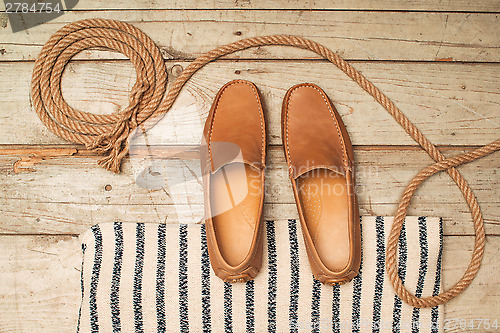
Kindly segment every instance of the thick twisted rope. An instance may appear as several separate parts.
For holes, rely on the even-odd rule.
[[[390,233],[386,253],[386,268],[389,276],[398,296],[409,304],[415,307],[430,307],[443,304],[455,297],[465,290],[470,284],[476,275],[480,267],[484,253],[485,239],[485,235],[482,214],[475,196],[467,183],[460,174],[454,167],[471,162],[494,152],[500,149],[500,139],[470,152],[454,157],[442,160],[425,168],[414,177],[407,187],[400,202]],[[449,290],[438,295],[421,298],[415,296],[408,291],[404,286],[397,272],[397,262],[396,255],[399,238],[410,202],[412,197],[420,185],[428,178],[436,173],[446,170],[457,184],[461,191],[469,207],[473,219],[475,234],[475,244],[471,261],[466,271],[458,283],[457,283]],[[455,171],[450,173],[450,169]]]
[[[410,183],[400,203],[389,238],[386,269],[396,292],[401,299],[415,307],[429,307],[444,303],[462,292],[471,282],[479,270],[484,252],[485,236],[482,214],[476,199],[470,187],[455,167],[483,157],[500,149],[500,140],[463,155],[448,160],[382,92],[336,53],[313,41],[297,36],[281,35],[249,38],[221,46],[198,57],[178,76],[165,96],[167,78],[163,59],[156,45],[140,30],[123,22],[101,19],[88,19],[69,24],[54,34],[43,48],[35,64],[32,82],[32,98],[34,107],[40,118],[49,129],[66,140],[84,144],[95,152],[107,155],[98,163],[109,170],[119,173],[121,161],[129,150],[128,140],[138,126],[151,126],[169,111],[183,86],[195,72],[207,64],[223,56],[252,47],[275,45],[292,46],[312,51],[334,64],[358,84],[381,104],[419,145],[437,162],[420,172]],[[397,273],[397,245],[401,229],[412,196],[423,181],[437,172],[446,170],[464,195],[472,214],[476,238],[473,255],[469,267],[458,283],[449,290],[438,295],[424,298],[417,297],[406,290]],[[63,69],[72,57],[82,50],[94,47],[103,47],[118,51],[128,56],[136,68],[137,80],[131,91],[130,103],[122,112],[110,115],[97,115],[72,109],[62,98],[60,85]]]
[[[128,138],[134,129],[158,111],[166,91],[167,75],[165,64],[158,48],[153,41],[140,30],[131,25],[119,21],[99,19],[92,19],[79,21],[66,25],[54,34],[44,46],[35,63],[32,79],[32,103],[41,120],[52,132],[69,141],[84,144],[94,152],[108,155],[99,161],[100,165],[115,172],[119,172],[121,161],[127,153],[129,148]],[[87,48],[103,47],[117,51],[127,56],[135,67],[137,80],[131,90],[128,106],[118,114],[98,115],[73,109],[64,100],[61,93],[61,79],[63,70],[69,61],[78,53]]]

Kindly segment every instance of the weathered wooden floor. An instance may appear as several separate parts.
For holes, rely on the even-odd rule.
[[[85,18],[98,17],[118,19],[132,23],[147,33],[161,48],[169,71],[170,81],[195,57],[217,46],[246,37],[275,34],[294,34],[315,40],[340,53],[390,97],[430,140],[449,157],[497,139],[500,133],[500,16],[500,2],[488,0],[434,1],[374,1],[362,0],[331,2],[326,0],[280,1],[211,1],[203,0],[175,1],[118,1],[86,0],[55,20],[23,32],[12,33],[5,12],[0,13],[0,239],[0,332],[74,332],[80,298],[79,273],[81,259],[78,235],[95,223],[114,221],[179,223],[179,215],[193,222],[201,217],[203,200],[200,186],[189,184],[174,197],[165,190],[148,190],[135,185],[137,170],[146,165],[141,156],[141,139],[137,140],[136,155],[126,160],[121,175],[111,174],[96,165],[97,157],[83,148],[60,139],[45,128],[30,105],[29,88],[34,60],[49,37],[64,24]],[[160,152],[184,151],[199,142],[202,127],[212,99],[223,84],[232,79],[241,78],[253,81],[261,90],[268,115],[269,166],[265,218],[293,218],[297,215],[286,172],[280,137],[280,115],[282,98],[289,86],[306,81],[320,85],[332,99],[342,116],[355,147],[360,188],[359,195],[362,215],[393,215],[405,186],[418,171],[432,162],[379,104],[334,66],[303,50],[281,47],[261,47],[231,55],[202,69],[185,87],[170,113],[148,135],[148,142]],[[487,235],[486,254],[479,274],[467,291],[446,305],[447,332],[464,331],[453,320],[465,320],[469,332],[472,319],[477,328],[477,319],[500,320],[500,192],[499,153],[459,168],[473,188],[483,210]],[[134,69],[122,55],[103,51],[85,51],[68,66],[63,77],[63,95],[71,106],[95,113],[115,112],[127,105],[128,91],[135,81]],[[443,285],[448,288],[458,280],[468,264],[473,244],[473,230],[468,211],[459,191],[446,174],[440,174],[425,183],[414,199],[410,214],[445,217]]]

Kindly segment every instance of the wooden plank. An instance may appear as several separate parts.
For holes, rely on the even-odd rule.
[[[449,327],[444,332],[491,332],[499,330],[491,327],[484,326],[484,320],[489,321],[490,325],[496,320],[500,326],[500,291],[499,287],[500,283],[500,278],[498,272],[500,268],[500,237],[486,237],[485,253],[481,268],[469,288],[463,293],[445,305],[445,319]],[[445,289],[451,288],[458,281],[465,271],[472,255],[473,245],[473,239],[470,237],[445,237],[444,244],[443,260],[444,264],[443,269],[443,284]],[[472,322],[474,325],[474,330],[469,326]],[[465,324],[466,328],[459,326]],[[483,323],[479,322],[482,318]]]
[[[0,211],[2,215],[0,231],[1,234],[44,234],[48,235],[59,234],[77,234],[82,233],[94,224],[117,221],[128,222],[161,223],[194,223],[199,222],[203,215],[203,205],[199,204],[183,205],[167,205],[156,202],[152,200],[146,203],[137,205],[128,204],[116,205],[85,204],[38,202],[27,202],[23,200],[1,200],[2,204]]]
[[[82,233],[94,224],[116,221],[129,222],[158,223],[198,223],[203,215],[203,208],[202,204],[179,205],[157,204],[131,205],[127,204],[119,205],[90,205],[67,203],[26,203],[20,200],[2,204],[0,211],[2,215],[2,225],[0,234],[41,234],[45,235],[62,234],[72,235]],[[470,214],[464,203],[450,203],[445,205],[441,204],[415,205],[409,211],[409,215],[440,216],[445,216],[444,231],[445,235],[474,235]],[[291,203],[266,203],[263,212],[263,220],[274,220],[286,218],[298,219],[296,205]],[[368,206],[360,206],[360,215],[379,215],[394,216],[397,204],[381,203],[373,203]],[[487,235],[499,235],[498,226],[499,217],[490,212],[499,204],[481,204],[485,220],[486,230]]]
[[[500,11],[500,6],[496,1],[480,0],[476,1],[464,0],[454,1],[448,0],[439,2],[431,0],[407,1],[391,1],[385,0],[379,1],[361,0],[349,1],[345,0],[332,2],[328,0],[276,1],[257,0],[247,1],[222,0],[214,1],[187,0],[179,1],[157,1],[153,2],[146,0],[125,1],[123,0],[110,2],[101,0],[89,0],[80,2],[73,8],[78,11],[99,9],[102,10],[111,10],[164,9],[202,9],[206,10],[223,9],[243,9],[248,10],[275,9],[281,10],[285,9],[320,10],[392,10],[415,11],[441,11],[496,12]],[[5,9],[2,4],[0,7],[1,11]]]
[[[75,332],[78,316],[78,311],[81,299],[80,282],[81,256],[81,250],[78,238],[66,236],[33,236],[11,237],[0,237],[0,296],[0,332]]]
[[[14,169],[14,165],[22,156],[0,156],[0,182],[3,194],[0,198],[2,218],[1,233],[23,233],[76,234],[95,223],[118,220],[137,222],[199,222],[203,217],[203,198],[200,180],[193,177],[191,173],[199,174],[199,162],[194,151],[185,160],[163,160],[156,158],[154,163],[138,157],[126,160],[120,175],[109,172],[96,165],[97,157],[81,155],[55,155],[39,159],[40,153],[35,154],[33,161],[28,158],[17,164],[18,174]],[[372,149],[368,148],[355,149],[358,185],[357,191],[362,214],[375,215],[392,215],[407,184],[418,171],[431,163],[431,159],[422,151],[412,149],[400,150],[389,148]],[[424,184],[414,197],[411,213],[446,217],[448,222],[445,229],[446,234],[473,234],[468,210],[459,191],[447,175],[439,174]],[[500,207],[498,193],[500,189],[497,155],[492,155],[459,168],[474,190],[483,210],[488,234],[499,234]],[[296,218],[296,208],[281,147],[271,147],[268,152],[268,168],[266,172],[266,192],[264,217],[270,219]],[[138,175],[150,165],[156,166],[153,171],[161,174],[146,182],[137,181]],[[459,155],[462,150],[445,148],[446,155]]]
[[[318,11],[302,10],[298,11],[278,10],[252,11],[237,10],[233,11],[217,10],[155,10],[114,11],[83,11],[69,12],[49,22],[25,31],[13,34],[8,24],[0,30],[0,61],[34,60],[49,37],[65,24],[82,19],[99,17],[112,19],[125,20],[141,29],[154,40],[168,59],[191,59],[218,46],[248,37],[281,34],[294,34],[309,38],[326,46],[348,59],[376,60],[455,61],[491,62],[500,60],[498,33],[500,28],[498,15],[493,13],[397,12],[389,11]],[[318,59],[316,55],[308,51],[282,47],[254,48],[232,56],[232,58],[275,59]],[[83,52],[82,58],[106,58],[117,57],[109,53]]]
[[[0,236],[0,296],[2,300],[0,304],[0,332],[59,332],[74,331],[77,323],[79,305],[81,296],[79,278],[80,278],[81,252],[79,238],[66,236]],[[478,275],[471,285],[464,293],[448,303],[445,307],[445,319],[463,319],[468,321],[479,318],[488,318],[492,321],[500,317],[499,308],[491,305],[500,303],[500,295],[497,287],[500,281],[497,272],[500,267],[500,237],[488,236],[484,261]],[[473,237],[461,237],[449,236],[444,239],[443,278],[445,288],[449,287],[459,279],[465,269],[471,254]],[[458,329],[448,329],[447,332],[458,332]]]
[[[232,79],[239,78],[255,82],[261,91],[267,113],[268,143],[281,144],[280,116],[282,100],[286,90],[294,84],[305,82],[317,83],[326,91],[342,116],[354,145],[416,145],[413,141],[387,112],[366,92],[334,66],[328,63],[301,61],[254,61],[228,62],[224,61],[209,65],[196,74],[182,91],[173,108],[161,122],[148,132],[148,143],[153,144],[198,144],[206,116],[215,95],[221,86]],[[395,102],[401,109],[434,144],[475,145],[488,143],[498,136],[500,120],[498,106],[500,102],[499,67],[492,64],[391,63],[355,62],[355,66]],[[70,105],[78,109],[99,114],[114,112],[124,108],[128,102],[128,92],[135,81],[135,72],[130,63],[126,61],[77,62],[70,63],[63,77],[63,95]],[[0,95],[4,97],[0,113],[0,144],[58,144],[66,142],[57,137],[44,126],[30,105],[29,94],[32,64],[21,62],[0,63]],[[167,62],[171,83],[177,74],[189,64],[187,62]]]

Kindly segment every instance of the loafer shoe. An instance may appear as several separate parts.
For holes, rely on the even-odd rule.
[[[236,80],[228,83],[222,87],[216,96],[205,124],[200,151],[204,193],[207,244],[212,267],[216,275],[224,281],[235,282],[244,282],[254,278],[260,270],[263,255],[262,210],[264,195],[264,178],[266,143],[265,124],[264,114],[259,93],[254,83],[242,80]]]
[[[361,256],[361,242],[359,212],[355,190],[355,184],[353,150],[348,134],[339,114],[323,90],[314,84],[304,83],[290,88],[284,98],[282,112],[282,139],[290,177],[301,224],[306,249],[313,274],[321,282],[329,284],[341,284],[351,280],[359,271]]]

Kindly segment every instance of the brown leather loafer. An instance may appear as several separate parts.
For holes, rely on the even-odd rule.
[[[201,148],[201,164],[203,176],[207,242],[211,265],[216,275],[224,281],[235,282],[243,282],[253,279],[260,270],[263,252],[262,226],[261,219],[264,194],[264,176],[266,143],[264,114],[258,90],[253,83],[242,80],[235,80],[224,85],[217,94],[206,121]]]
[[[322,89],[313,84],[305,83],[290,88],[284,99],[282,113],[282,136],[285,153],[306,247],[312,271],[315,278],[326,284],[344,283],[349,281],[358,274],[361,257],[361,243],[359,213],[355,192],[352,145],[340,116]]]

